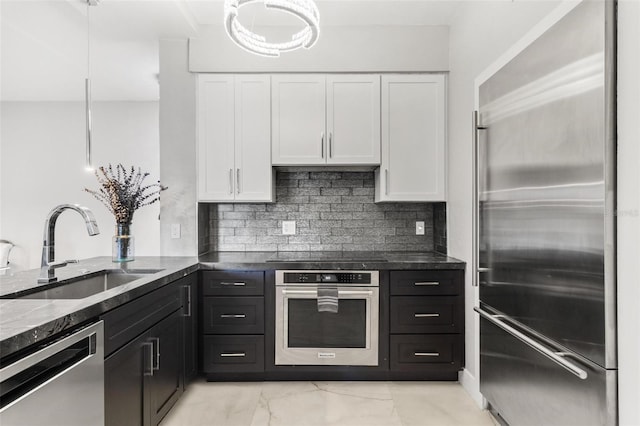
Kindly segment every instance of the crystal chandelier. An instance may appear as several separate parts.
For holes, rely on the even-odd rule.
[[[319,35],[319,13],[316,5],[313,0],[225,0],[224,9],[224,18],[225,28],[230,38],[243,49],[255,54],[270,57],[279,57],[281,52],[292,51],[303,47],[308,49],[316,43]],[[268,42],[265,37],[250,31],[238,21],[239,9],[246,4],[259,1],[263,2],[265,7],[280,10],[293,14],[303,21],[306,25],[304,29],[292,35],[291,40],[278,43]]]

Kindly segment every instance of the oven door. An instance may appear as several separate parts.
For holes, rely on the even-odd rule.
[[[317,304],[317,290],[313,287],[284,287],[276,286],[276,296],[275,365],[337,365],[360,366],[378,366],[379,287],[338,287],[338,313],[319,312]]]

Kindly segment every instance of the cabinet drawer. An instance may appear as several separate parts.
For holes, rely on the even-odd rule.
[[[264,371],[264,336],[260,335],[232,336],[208,335],[203,338],[203,369],[205,373],[220,372],[259,372]]]
[[[202,294],[206,296],[236,296],[240,295],[259,296],[264,294],[264,271],[204,271],[202,274]]]
[[[458,271],[445,270],[447,271],[390,271],[390,295],[457,295],[462,293],[464,277],[464,273],[462,270]]]
[[[463,303],[462,299],[456,296],[392,296],[390,306],[390,332],[399,334],[406,333],[459,333],[461,329],[460,311]]]
[[[209,334],[264,334],[264,297],[205,297],[203,303],[203,332]]]
[[[462,364],[462,343],[463,335],[433,335],[429,336],[421,335],[390,335],[390,366],[391,370],[406,370],[419,369],[421,365],[443,365],[443,366],[460,368]]]

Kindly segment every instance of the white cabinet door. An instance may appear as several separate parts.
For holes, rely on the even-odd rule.
[[[197,117],[198,135],[198,200],[203,201],[228,201],[234,199],[233,179],[234,167],[234,77],[230,75],[200,75],[198,82],[198,113]]]
[[[373,165],[380,164],[380,75],[328,75],[326,79],[328,148],[327,163],[334,164],[366,164]]]
[[[272,75],[272,165],[312,165],[325,164],[326,149],[325,118],[325,75]]]
[[[376,173],[376,201],[445,201],[446,162],[445,139],[446,110],[445,95],[445,76],[435,75],[392,75],[382,76],[382,150],[381,167]]]
[[[274,173],[271,166],[271,137],[270,94],[271,90],[270,77],[266,75],[199,75],[198,87],[198,200],[212,202],[248,201],[263,202],[273,202]]]
[[[273,171],[271,165],[271,84],[269,75],[236,75],[235,80],[235,197],[236,201],[273,201]]]

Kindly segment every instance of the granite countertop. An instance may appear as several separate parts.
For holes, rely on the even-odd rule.
[[[126,263],[113,263],[110,257],[91,258],[56,270],[56,275],[60,281],[84,276],[104,269],[144,270],[160,270],[133,281],[82,299],[11,299],[10,297],[41,286],[36,282],[41,270],[37,269],[0,275],[0,311],[0,357],[10,354],[62,331],[97,317],[106,312],[197,270],[229,270],[322,269],[345,270],[464,269],[465,263],[457,259],[430,252],[213,252],[197,257],[141,257]]]
[[[211,252],[199,257],[201,269],[262,269],[266,270],[283,269],[316,269],[339,270],[381,270],[450,269],[465,269],[465,262],[448,256],[433,252],[377,252]]]
[[[82,299],[0,299],[0,358],[45,339],[55,334],[96,317],[107,311],[145,294],[197,270],[199,266],[197,257],[143,257],[125,264],[113,263],[110,257],[99,257],[81,261],[56,270],[56,276],[61,280],[78,277],[106,269],[156,270],[160,271],[131,282]],[[36,269],[10,274],[0,275],[0,297],[7,297],[43,285],[36,282],[41,270]]]

